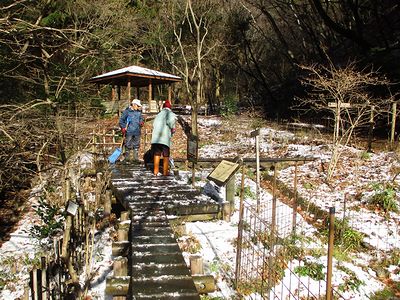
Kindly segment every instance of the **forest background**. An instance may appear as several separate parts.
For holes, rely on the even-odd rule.
[[[364,85],[358,96],[369,93],[368,101],[381,97],[397,101],[400,73],[400,4],[391,0],[343,0],[333,1],[311,0],[164,0],[160,1],[142,0],[58,0],[2,0],[0,7],[0,206],[7,206],[10,199],[16,208],[22,191],[29,188],[30,179],[47,168],[64,166],[77,145],[65,142],[71,133],[85,135],[104,112],[102,101],[110,98],[111,87],[104,86],[99,90],[87,81],[90,77],[112,70],[132,65],[138,65],[182,76],[183,82],[174,86],[174,104],[190,104],[194,110],[206,103],[212,112],[231,114],[242,108],[263,113],[266,118],[282,119],[312,117],[321,121],[332,116],[328,110],[311,110],[313,96],[321,94],[307,79],[310,74],[333,78],[343,70],[348,70],[347,75],[361,74]],[[390,106],[381,108],[375,121],[378,129],[387,132]],[[367,81],[372,75],[382,79],[377,86]],[[13,225],[8,218],[2,218],[8,221],[0,226],[4,230]],[[81,119],[65,118],[71,114]],[[305,102],[300,99],[312,99]]]

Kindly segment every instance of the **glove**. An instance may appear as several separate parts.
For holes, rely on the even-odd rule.
[[[125,135],[127,130],[125,129],[127,128],[121,128],[121,131],[123,135]]]
[[[172,128],[171,131],[172,136],[176,131],[176,128]]]
[[[140,122],[139,126],[140,124],[140,127],[143,127],[144,126],[144,122]]]

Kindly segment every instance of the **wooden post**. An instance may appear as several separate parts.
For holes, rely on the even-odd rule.
[[[294,237],[295,235],[297,218],[297,207],[298,203],[297,198],[297,184],[298,178],[297,180],[298,170],[298,163],[296,160],[295,165],[295,169],[294,186],[293,206],[292,215],[292,233]]]
[[[224,221],[229,222],[230,222],[231,216],[231,205],[228,201],[222,203],[222,217]]]
[[[35,267],[31,272],[32,280],[32,299],[35,300],[39,300],[39,289],[38,285],[37,270]]]
[[[129,220],[130,216],[130,212],[128,211],[125,211],[121,212],[120,221],[123,222],[121,221],[125,221]]]
[[[30,290],[29,286],[25,286],[24,289],[24,293],[22,299],[23,300],[29,300],[30,298]]]
[[[203,260],[202,256],[198,255],[194,255],[190,256],[190,264],[191,274],[204,274]]]
[[[237,288],[239,277],[240,277],[241,267],[241,254],[242,246],[243,230],[243,226],[244,204],[244,190],[245,170],[245,166],[246,165],[242,164],[241,188],[240,198],[239,215],[238,231],[237,246],[236,260],[235,273],[235,285]]]
[[[72,217],[71,215],[67,215],[65,222],[65,227],[64,231],[62,247],[61,252],[61,257],[62,259],[66,259],[68,256],[68,245],[70,240],[72,224]]]
[[[41,295],[41,299],[46,300],[47,298],[47,289],[48,291],[47,284],[47,264],[46,257],[41,257]]]
[[[235,175],[233,175],[231,179],[230,178],[226,185],[226,201],[229,202],[230,206],[230,211],[233,212],[235,208],[235,187]]]
[[[129,291],[129,286],[130,278],[126,276],[118,277],[108,277],[106,280],[106,294],[111,295],[118,295],[113,297],[113,300],[122,300],[126,299],[126,296]]]
[[[93,128],[92,131],[92,145],[91,150],[94,154],[95,153],[96,147],[96,141],[95,132]]]
[[[104,210],[104,216],[109,216],[111,214],[112,200],[112,191],[109,189],[107,189],[105,193]]]
[[[120,223],[119,226],[117,233],[118,242],[119,241],[128,241],[129,239],[129,235],[130,221],[123,221],[128,223]]]
[[[391,150],[394,150],[395,148],[395,130],[396,126],[397,102],[393,102],[392,107],[392,114],[391,131],[391,135],[390,140]]]
[[[152,99],[152,83],[151,79],[149,79],[148,88],[148,95],[149,107]]]
[[[101,140],[103,140],[103,144],[102,151],[105,152],[106,148],[106,132],[104,128],[102,134],[103,135],[103,139]]]
[[[101,202],[100,200],[101,200],[102,182],[103,173],[99,172],[96,175],[96,185],[95,198],[96,208],[98,208]]]
[[[168,86],[168,99],[171,103],[172,105],[172,87],[170,83]]]
[[[128,104],[128,106],[131,100],[131,82],[130,78],[128,78],[127,87],[127,92]]]
[[[130,245],[129,241],[122,241],[120,242],[113,242],[112,245],[112,256],[127,256],[129,251],[129,247]]]
[[[334,235],[335,227],[334,229],[335,213],[335,209],[336,208],[332,207],[329,210],[330,217],[329,220],[329,239],[328,246],[327,269],[326,290],[326,300],[331,300],[332,298],[332,275],[333,267],[332,262],[334,247]]]
[[[117,291],[117,294],[126,294],[129,288],[129,281],[127,282],[122,282],[118,281],[118,279],[125,278],[128,274],[128,258],[124,257],[119,257],[114,260],[113,265],[113,273],[114,271],[113,278],[113,284],[107,285],[107,290],[111,289]],[[113,296],[112,300],[125,300],[127,296],[123,295],[119,295],[117,296]]]
[[[195,164],[196,163],[192,162],[192,185],[194,188],[195,184]]]
[[[374,107],[373,105],[371,106],[370,117],[369,123],[368,140],[367,151],[370,152],[372,152],[372,140],[373,136],[374,120]]]
[[[113,265],[114,276],[127,276],[128,274],[128,258],[126,257],[119,257],[114,260]]]
[[[260,160],[259,141],[259,135],[257,135],[256,138],[256,187],[257,205],[257,212],[259,212],[260,206]]]
[[[68,255],[68,246],[70,239],[72,224],[72,215],[68,214],[65,220],[65,224],[64,231],[62,248],[61,253],[61,258],[66,259]],[[70,199],[71,197],[71,184],[69,179],[66,179],[65,182],[64,200],[66,204]]]
[[[259,141],[260,129],[258,128],[259,129],[253,131],[250,133],[251,137],[255,137],[255,141],[256,161],[256,196],[257,204],[256,211],[259,212],[260,206],[260,157],[259,145]]]

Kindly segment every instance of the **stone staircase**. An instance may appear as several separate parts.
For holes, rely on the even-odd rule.
[[[192,218],[196,219],[216,217],[220,214],[219,205],[213,200],[205,196],[187,184],[179,181],[174,176],[156,177],[139,165],[119,165],[113,170],[111,182],[114,194],[118,200],[130,214],[131,222],[129,236],[128,275],[130,279],[127,299],[201,299],[188,267],[185,262],[171,227],[171,221],[181,217],[185,220]]]

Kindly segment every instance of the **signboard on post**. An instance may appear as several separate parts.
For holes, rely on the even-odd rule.
[[[250,133],[251,138],[252,137],[255,137],[260,135],[260,129],[259,128],[255,130]]]
[[[158,113],[158,109],[156,100],[150,100],[149,103],[149,112],[152,113]]]
[[[340,108],[349,108],[351,107],[350,103],[341,102],[340,104]],[[335,108],[337,107],[337,103],[335,102],[329,102],[328,105],[328,107]]]
[[[198,137],[194,135],[190,135],[187,141],[187,160],[194,163],[197,163],[198,155]]]
[[[226,185],[227,183],[237,171],[239,169],[240,165],[237,163],[232,162],[224,160],[222,160],[214,170],[208,175],[208,179],[213,181],[219,185],[222,186]]]

